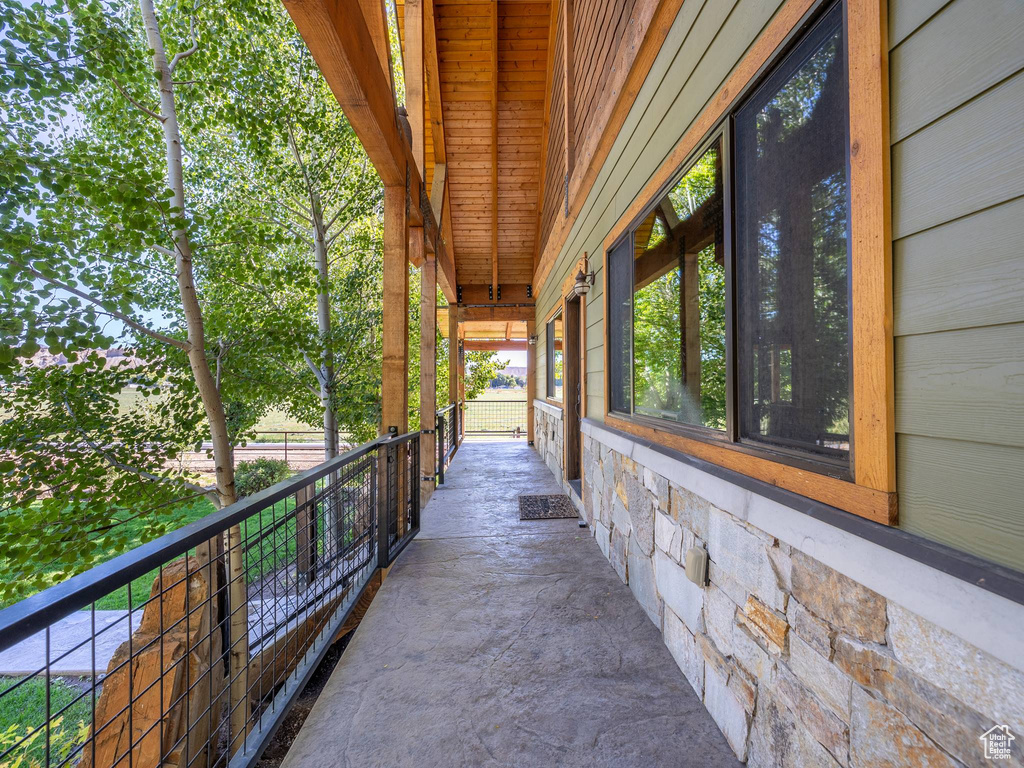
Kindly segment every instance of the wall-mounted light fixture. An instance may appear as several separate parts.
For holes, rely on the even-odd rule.
[[[529,336],[527,341],[529,346],[536,346],[538,338],[536,334],[534,334]]]
[[[581,260],[579,269],[576,275],[573,291],[576,296],[583,297],[589,292],[590,288],[595,283],[595,274],[590,268],[588,257],[585,252]]]

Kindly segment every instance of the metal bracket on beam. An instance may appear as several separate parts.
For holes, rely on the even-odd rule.
[[[461,304],[462,302],[462,293],[463,293],[461,285],[457,285],[457,303]]]
[[[489,283],[488,288],[488,299],[492,301],[494,300],[494,285]]]
[[[532,284],[528,284],[526,287],[526,294],[527,298],[533,298],[533,293]]]
[[[497,301],[501,301],[501,286],[500,283],[497,287]]]

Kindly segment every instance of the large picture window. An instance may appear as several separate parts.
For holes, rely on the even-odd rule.
[[[847,174],[847,99],[841,7],[836,5],[735,114],[738,366],[741,438],[792,448],[844,459],[849,453],[850,359]]]
[[[842,4],[836,4],[802,35],[759,85],[733,110],[608,252],[610,410],[643,420],[655,419],[698,438],[738,443],[846,470],[850,456],[851,361],[848,177],[847,84]]]
[[[639,224],[633,236],[635,250],[632,281],[633,375],[634,409],[636,413],[718,430],[726,428],[725,327],[725,252],[723,238],[722,146],[719,139],[706,149]]]

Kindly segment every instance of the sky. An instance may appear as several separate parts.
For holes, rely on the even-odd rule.
[[[499,359],[508,360],[511,367],[527,367],[527,354],[525,351],[515,350],[513,351],[503,351],[498,353]]]

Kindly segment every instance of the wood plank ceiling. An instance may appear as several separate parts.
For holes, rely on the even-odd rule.
[[[530,0],[433,0],[433,7],[450,207],[451,245],[454,252],[457,282],[461,287],[503,285],[502,303],[523,298],[523,287],[532,282],[537,251],[538,209],[549,35],[550,3]],[[433,182],[434,157],[426,151],[425,173],[428,190]],[[404,48],[404,0],[398,1],[397,8]],[[496,286],[492,297],[487,293],[485,301],[498,301]],[[432,121],[429,113],[425,122],[429,132]],[[429,148],[432,140],[428,134],[424,145]]]

